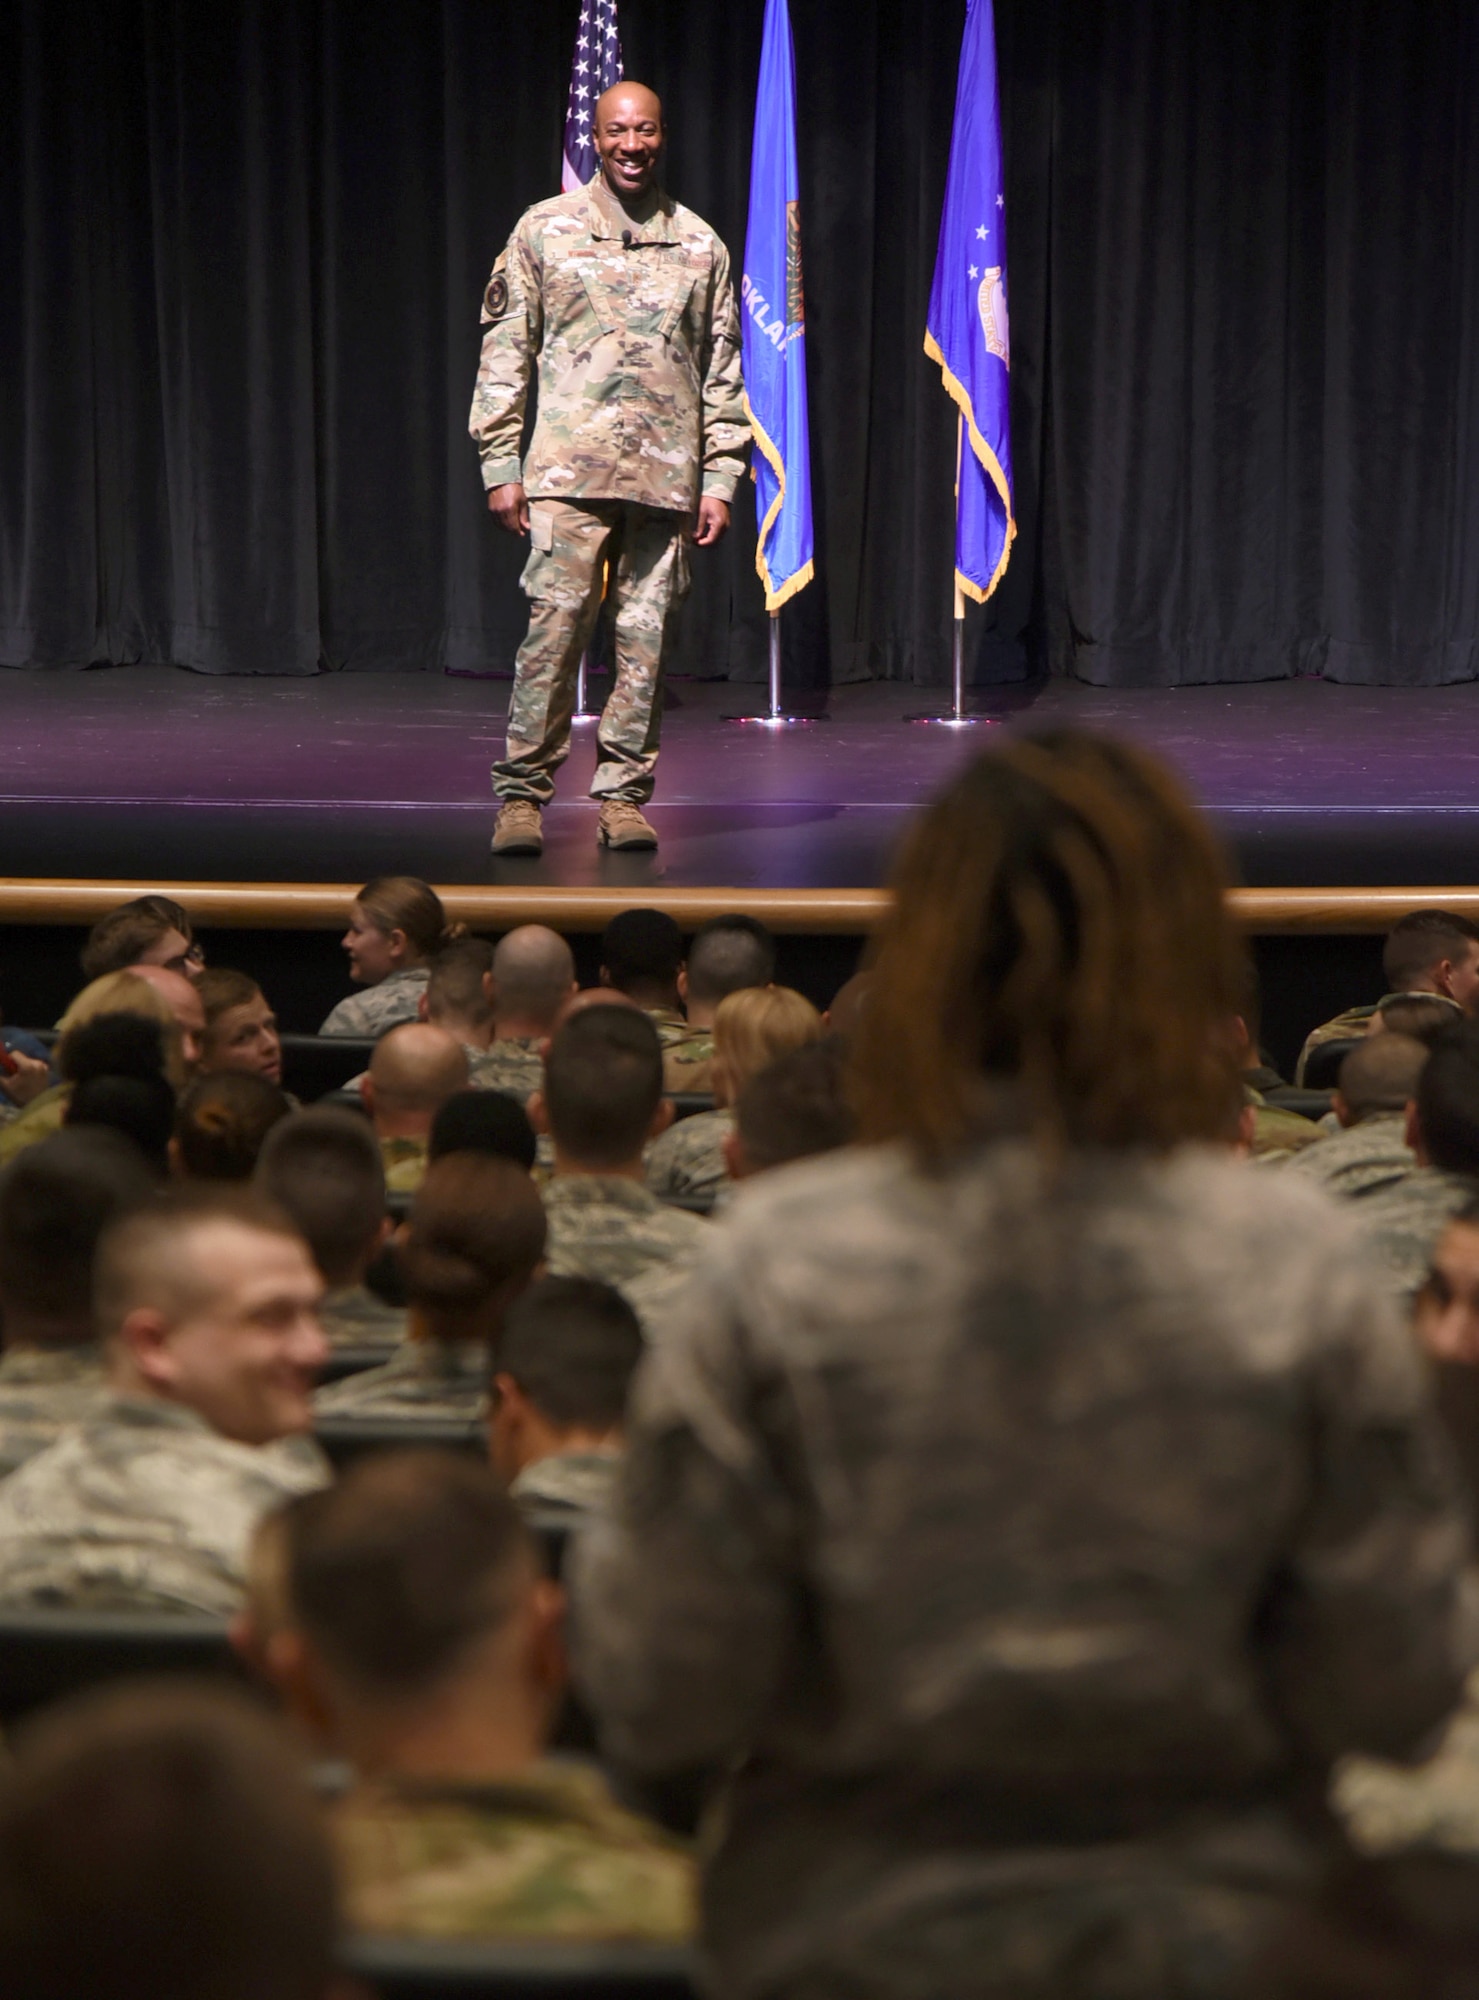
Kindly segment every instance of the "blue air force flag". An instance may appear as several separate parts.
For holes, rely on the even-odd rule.
[[[602,92],[623,77],[622,59],[616,19],[616,0],[582,0],[566,113],[561,184],[563,193],[587,185],[595,176],[599,162],[594,143],[594,106]]]
[[[765,589],[767,611],[775,611],[813,578],[813,539],[795,121],[794,54],[786,0],[767,0],[753,139],[750,200],[741,293],[745,406],[757,447],[752,463],[759,526],[756,564]]]
[[[945,200],[924,343],[926,353],[940,365],[945,387],[960,409],[963,431],[959,458],[955,565],[957,589],[981,603],[991,595],[1004,573],[1015,534],[1009,420],[1009,363],[1004,206],[992,0],[967,0]]]

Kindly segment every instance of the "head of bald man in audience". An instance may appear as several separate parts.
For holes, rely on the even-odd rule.
[[[502,939],[493,953],[491,979],[496,1039],[546,1037],[551,1031],[562,1008],[577,990],[573,957],[568,944],[557,933],[542,925],[530,924],[517,927]]]
[[[1430,1051],[1420,1042],[1401,1033],[1385,1032],[1362,1040],[1342,1061],[1333,1107],[1342,1127],[1350,1128],[1382,1116],[1402,1116],[1415,1096]]]
[[[367,1075],[360,1089],[379,1138],[427,1138],[436,1112],[447,1099],[468,1086],[469,1076],[466,1054],[455,1036],[432,1024],[416,1022],[396,1026],[380,1038],[374,1050]]]

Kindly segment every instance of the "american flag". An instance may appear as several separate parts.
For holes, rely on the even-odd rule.
[[[622,78],[623,70],[616,15],[616,0],[582,0],[565,123],[561,191],[568,192],[589,183],[597,173],[598,159],[594,143],[594,105],[603,91]]]

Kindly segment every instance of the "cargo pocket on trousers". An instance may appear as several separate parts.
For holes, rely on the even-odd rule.
[[[519,580],[525,596],[532,600],[549,596],[554,566],[554,532],[552,515],[537,502],[530,504],[530,553]]]

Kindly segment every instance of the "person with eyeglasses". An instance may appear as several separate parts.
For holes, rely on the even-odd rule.
[[[195,938],[190,920],[182,906],[169,897],[151,894],[132,900],[105,914],[93,925],[81,954],[81,966],[87,982],[138,965],[161,966],[194,981],[199,979],[205,964],[204,950]]]

